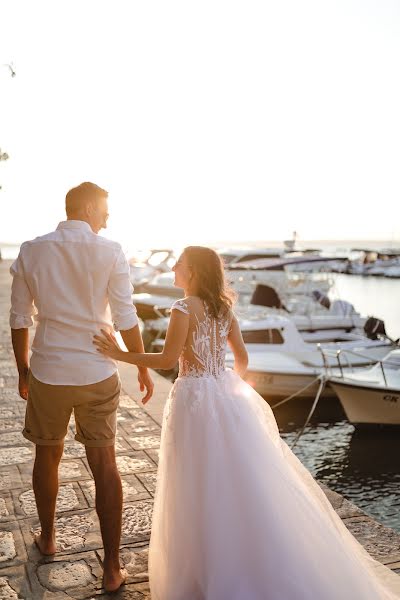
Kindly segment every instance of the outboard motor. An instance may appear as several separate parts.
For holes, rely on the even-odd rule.
[[[381,336],[387,337],[385,328],[384,321],[378,318],[374,317],[369,317],[366,321],[364,325],[364,331],[368,338],[372,340],[377,340]]]
[[[263,306],[267,307],[283,309],[290,313],[282,302],[278,294],[275,289],[267,285],[258,283],[253,294],[249,304]]]

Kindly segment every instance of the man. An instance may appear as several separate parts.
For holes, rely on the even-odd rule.
[[[47,556],[56,552],[54,523],[58,483],[58,467],[63,451],[64,440],[72,411],[75,416],[77,440],[85,445],[87,458],[94,477],[96,492],[96,508],[99,519],[105,554],[103,584],[107,591],[116,591],[125,580],[120,568],[119,556],[122,510],[122,486],[115,459],[116,413],[119,399],[120,383],[115,362],[98,353],[93,343],[93,335],[102,329],[119,330],[128,349],[135,352],[144,352],[135,308],[132,303],[129,267],[120,245],[97,235],[101,228],[106,228],[108,216],[107,192],[93,183],[83,183],[68,192],[66,198],[67,220],[59,224],[56,231],[24,243],[17,259],[11,267],[13,278],[10,319],[13,346],[19,374],[19,393],[27,402],[24,436],[36,444],[36,454],[33,472],[33,486],[42,532],[34,539],[41,552]],[[142,402],[147,402],[153,393],[153,384],[146,368],[140,368],[138,374],[140,389],[147,392]],[[38,323],[29,364],[29,331],[34,315]]]

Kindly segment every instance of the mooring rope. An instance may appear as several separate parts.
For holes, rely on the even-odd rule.
[[[290,447],[292,451],[294,448],[304,431],[310,420],[312,415],[314,412],[326,383],[326,378],[322,374],[319,379],[320,379],[320,385],[316,396],[313,403],[312,407],[306,420],[301,430],[300,430],[291,446]]]
[[[272,409],[276,408],[292,399],[293,398],[297,396],[320,380],[322,376],[320,375],[317,377],[305,386],[293,394],[279,402],[271,406]]]

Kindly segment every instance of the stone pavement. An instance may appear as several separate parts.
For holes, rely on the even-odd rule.
[[[21,434],[26,403],[17,394],[17,376],[11,346],[8,322],[9,298],[11,278],[8,273],[10,262],[4,261],[0,266],[0,599],[51,600],[85,599],[98,600],[111,597],[102,590],[101,583],[102,546],[98,522],[94,507],[94,486],[82,445],[74,441],[74,425],[71,421],[60,469],[60,490],[57,508],[57,540],[59,551],[55,557],[43,558],[33,543],[33,534],[39,526],[31,484],[34,447]],[[155,373],[156,393],[152,400],[144,407],[140,404],[134,367],[122,364],[120,370],[123,390],[118,417],[117,459],[123,482],[124,506],[121,557],[129,575],[127,584],[113,598],[127,600],[150,599],[147,568],[147,559],[153,501],[156,479],[162,410],[170,383]],[[400,569],[400,535],[374,521],[355,506],[337,494],[325,489],[329,499],[345,523],[372,555],[395,569]]]

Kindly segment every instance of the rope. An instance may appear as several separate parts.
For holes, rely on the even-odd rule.
[[[320,379],[320,385],[316,396],[311,409],[305,422],[302,428],[297,435],[292,445],[290,447],[292,451],[294,448],[304,431],[310,420],[312,415],[314,412],[321,395],[325,386],[326,382],[326,377],[322,376],[318,379]]]
[[[321,375],[312,380],[309,384],[308,384],[293,394],[286,398],[271,406],[271,410],[272,409],[276,408],[292,399],[293,398],[300,394],[307,389],[313,385],[318,381],[321,379]]]

